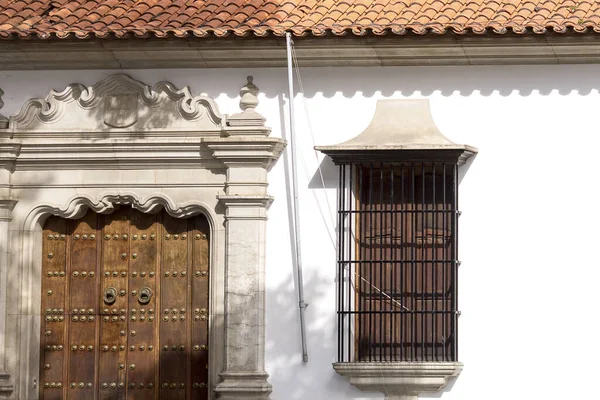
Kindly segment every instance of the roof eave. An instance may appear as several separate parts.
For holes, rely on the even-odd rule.
[[[295,38],[295,51],[300,67],[377,66],[446,66],[469,65],[580,64],[600,63],[600,35],[595,33],[579,34],[558,34],[551,33],[544,35],[530,34],[482,35],[427,35],[343,37],[332,36]],[[94,39],[0,40],[0,70],[101,69],[195,68],[231,68],[242,64],[245,68],[264,67],[286,67],[285,38],[272,36],[263,38],[249,37],[197,38]]]

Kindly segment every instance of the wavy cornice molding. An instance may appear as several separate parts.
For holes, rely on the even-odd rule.
[[[36,120],[48,125],[60,121],[66,112],[67,104],[74,102],[83,110],[101,109],[103,100],[108,96],[127,93],[136,94],[141,104],[149,108],[156,108],[164,105],[169,101],[173,102],[182,119],[186,121],[197,121],[207,117],[216,129],[222,129],[226,123],[226,116],[220,113],[214,100],[205,95],[193,96],[188,86],[179,89],[169,82],[161,81],[151,87],[124,74],[114,74],[89,87],[78,83],[73,83],[67,86],[64,90],[59,92],[52,90],[46,98],[34,98],[26,101],[17,115],[10,117],[10,130],[16,131],[30,128]],[[114,128],[109,125],[107,129]]]
[[[140,197],[133,193],[124,192],[126,193],[107,194],[96,197],[88,195],[80,195],[71,199],[64,205],[56,205],[44,204],[36,206],[30,211],[25,220],[24,230],[33,230],[35,225],[40,217],[54,215],[64,218],[73,219],[81,218],[90,209],[96,213],[105,214],[111,214],[115,209],[115,205],[128,205],[144,213],[154,214],[163,209],[170,215],[176,218],[187,218],[202,213],[206,215],[211,225],[214,220],[211,210],[211,208],[201,202],[193,201],[177,204],[169,197],[163,194],[154,194],[144,197]]]
[[[8,118],[7,118],[3,115],[0,112],[0,129],[7,129],[8,127]],[[2,109],[4,105],[4,103],[2,97],[4,94],[3,90],[1,88],[0,91],[0,109]]]

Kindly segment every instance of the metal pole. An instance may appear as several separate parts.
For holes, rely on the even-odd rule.
[[[297,279],[298,285],[298,296],[300,316],[300,322],[303,363],[308,361],[305,324],[305,310],[308,304],[304,302],[303,277],[302,271],[301,252],[300,227],[298,195],[296,167],[296,148],[294,122],[294,107],[293,103],[294,97],[293,74],[292,51],[292,42],[291,33],[287,31],[286,36],[287,60],[289,95],[289,117],[290,135],[293,196],[294,231]]]

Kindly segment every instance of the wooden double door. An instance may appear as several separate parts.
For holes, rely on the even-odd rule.
[[[204,215],[188,219],[177,219],[163,212],[156,214],[144,214],[129,207],[122,206],[109,215],[96,214],[90,211],[81,219],[74,221],[51,216],[45,223],[43,233],[41,296],[41,314],[40,398],[45,400],[64,399],[72,400],[109,399],[208,399],[209,240],[209,225]]]

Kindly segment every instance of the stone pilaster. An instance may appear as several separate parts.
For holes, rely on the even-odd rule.
[[[221,375],[223,381],[216,388],[222,399],[266,399],[272,388],[267,381],[264,362],[265,330],[265,287],[264,283],[266,214],[267,208],[272,199],[268,196],[225,196],[219,197],[226,210],[226,270],[225,275],[226,283],[225,306],[225,370]]]
[[[6,309],[7,279],[9,256],[9,225],[12,218],[12,211],[18,201],[6,199],[0,199],[0,332],[6,332]],[[5,347],[5,335],[0,335],[0,395],[5,395],[11,393],[14,389],[14,385],[10,380],[10,374],[6,372]]]
[[[221,161],[227,168],[227,179],[224,195],[219,196],[220,203],[225,209],[226,242],[225,247],[225,353],[224,371],[220,374],[222,381],[216,385],[215,391],[222,400],[237,399],[262,400],[268,399],[271,387],[267,380],[264,363],[265,343],[265,249],[267,210],[273,199],[267,193],[267,172],[279,156],[285,145],[282,139],[268,137],[270,129],[264,126],[264,118],[255,111],[258,90],[249,76],[247,85],[242,88],[240,105],[242,112],[228,117],[224,137],[203,139],[204,145],[211,151],[214,158]]]

